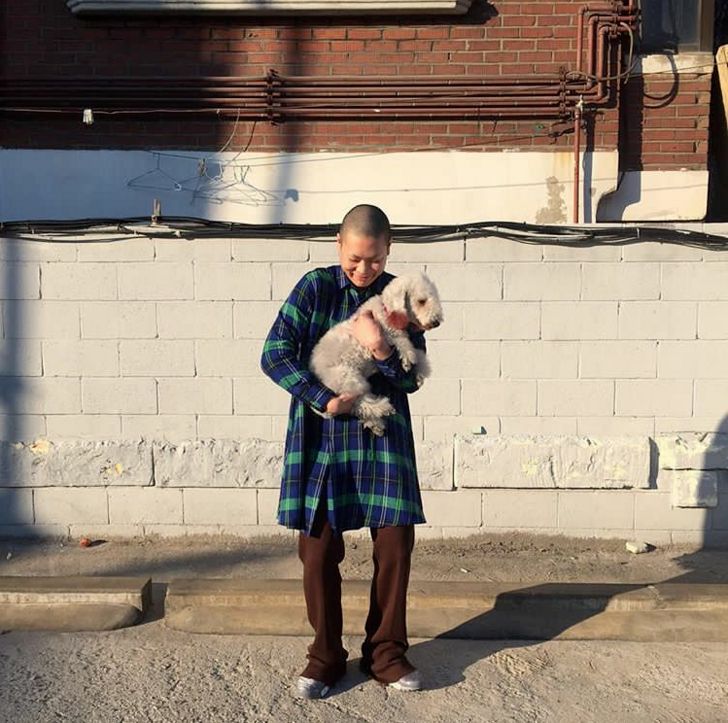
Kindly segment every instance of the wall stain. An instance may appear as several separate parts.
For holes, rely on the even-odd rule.
[[[546,206],[538,210],[536,214],[536,222],[540,224],[550,224],[566,222],[567,219],[566,214],[567,208],[563,196],[565,188],[563,183],[560,184],[556,176],[551,176],[546,179],[548,202]]]

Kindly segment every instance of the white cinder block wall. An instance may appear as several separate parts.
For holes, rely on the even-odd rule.
[[[573,535],[642,538],[650,542],[728,542],[728,443],[728,254],[654,243],[575,249],[484,239],[393,246],[389,269],[395,273],[424,268],[438,284],[446,309],[446,324],[427,336],[435,374],[411,400],[429,526],[418,528],[421,536],[463,535],[483,531],[523,530]],[[2,331],[0,535],[114,535],[214,533],[249,535],[279,531],[274,519],[281,448],[286,423],[287,397],[258,371],[262,341],[284,296],[307,269],[336,262],[334,242],[211,239],[107,240],[89,235],[80,242],[0,241]]]

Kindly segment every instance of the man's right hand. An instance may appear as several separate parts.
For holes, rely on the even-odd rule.
[[[332,416],[336,416],[342,414],[350,414],[359,395],[343,394],[331,399],[326,406],[326,413]]]

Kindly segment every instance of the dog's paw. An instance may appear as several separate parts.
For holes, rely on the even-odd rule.
[[[412,368],[417,362],[417,355],[415,350],[411,350],[403,354],[401,358],[401,363],[402,367],[405,372],[409,372]]]
[[[372,404],[371,408],[374,416],[379,417],[384,417],[394,415],[396,410],[387,397],[380,397]]]
[[[381,420],[369,420],[364,422],[363,426],[368,429],[376,436],[384,436],[386,429],[385,423]]]

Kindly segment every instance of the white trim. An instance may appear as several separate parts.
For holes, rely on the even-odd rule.
[[[472,0],[276,0],[67,0],[67,5],[74,14],[125,13],[219,13],[239,15],[324,14],[330,15],[401,14],[463,14],[471,7]]]
[[[668,74],[674,75],[679,74],[708,74],[712,73],[715,60],[713,54],[708,52],[696,52],[694,53],[672,54],[658,54],[644,55],[639,58],[632,74],[637,75]]]

